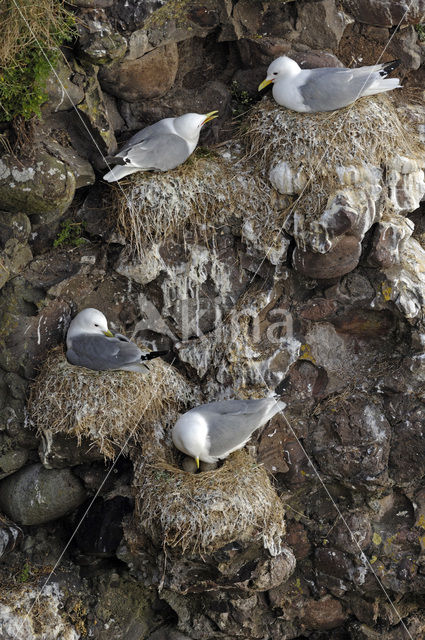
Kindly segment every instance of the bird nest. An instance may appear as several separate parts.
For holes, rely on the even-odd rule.
[[[118,215],[118,228],[134,252],[140,259],[146,246],[163,241],[167,236],[174,235],[184,238],[184,230],[189,229],[201,238],[208,240],[217,225],[224,224],[235,224],[240,228],[243,221],[251,218],[258,221],[263,235],[268,231],[272,242],[275,229],[275,199],[272,194],[272,189],[251,171],[248,167],[229,162],[217,155],[200,156],[198,151],[185,163],[176,169],[165,173],[139,172],[122,182],[114,190]]]
[[[234,541],[246,542],[261,541],[272,556],[281,553],[281,543],[285,530],[283,504],[272,485],[265,469],[261,466],[245,451],[240,450],[230,455],[218,469],[196,474],[189,473],[164,460],[154,461],[139,458],[135,464],[134,486],[136,490],[136,504],[134,522],[139,531],[145,533],[155,542],[175,548],[188,555],[201,555],[211,553]]]
[[[258,171],[266,174],[282,160],[289,165],[293,175],[298,177],[300,186],[296,189],[296,206],[299,213],[315,217],[323,212],[329,196],[337,185],[341,187],[341,170],[362,167],[373,172],[385,169],[396,156],[403,156],[417,160],[421,166],[425,148],[418,136],[412,135],[412,126],[404,121],[390,98],[385,95],[377,95],[361,99],[350,106],[333,112],[321,113],[299,113],[280,106],[270,100],[263,100],[252,111],[244,137],[248,155]]]
[[[150,373],[146,375],[128,371],[95,371],[69,364],[64,355],[63,348],[59,347],[51,352],[32,387],[28,408],[31,421],[40,432],[60,433],[77,437],[80,441],[82,437],[88,438],[94,446],[98,447],[105,458],[113,459],[118,451],[130,444],[137,444],[151,449],[162,439],[164,427],[175,422],[179,413],[186,405],[196,403],[196,394],[187,381],[170,365],[157,358],[149,363]]]

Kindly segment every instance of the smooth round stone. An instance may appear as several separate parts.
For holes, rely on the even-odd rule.
[[[293,263],[296,270],[309,278],[320,279],[331,279],[339,277],[352,271],[358,264],[361,253],[361,244],[358,238],[351,235],[341,236],[330,251],[326,253],[317,253],[307,250],[302,250],[297,247],[294,252],[293,259]]]
[[[68,469],[45,469],[42,465],[37,463],[23,468],[0,482],[0,509],[18,524],[27,525],[39,524],[51,521],[61,517],[77,508],[86,498],[86,493],[79,479]]]

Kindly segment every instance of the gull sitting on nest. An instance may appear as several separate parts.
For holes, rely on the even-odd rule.
[[[195,459],[198,469],[200,460],[209,463],[213,463],[226,457],[231,453],[243,447],[251,437],[252,433],[271,419],[275,414],[284,409],[286,404],[271,397],[266,398],[242,400],[237,399],[213,402],[193,408],[179,418],[172,430],[172,438],[176,448]]]
[[[278,104],[298,112],[307,112],[312,113],[338,110],[351,104],[361,97],[388,91],[401,86],[398,78],[387,79],[387,75],[399,65],[398,60],[372,66],[365,66],[357,68],[331,68],[301,69],[297,62],[285,56],[280,56],[269,65],[266,79],[259,85],[258,91],[273,83],[273,97]]]
[[[104,180],[111,182],[117,181],[127,175],[140,171],[156,170],[164,172],[175,168],[184,162],[194,151],[198,143],[201,129],[204,124],[218,116],[218,111],[213,111],[206,114],[188,113],[178,117],[165,119],[145,128],[130,138],[123,148],[109,162],[122,166],[116,166],[104,176]]]
[[[137,345],[121,334],[113,334],[108,328],[107,320],[103,313],[93,308],[85,308],[71,322],[66,337],[67,350],[66,357],[71,364],[98,371],[105,370],[122,370],[143,373],[148,373],[149,367],[143,362],[169,353],[165,351],[142,352]]]

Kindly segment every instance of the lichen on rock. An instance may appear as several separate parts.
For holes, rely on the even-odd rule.
[[[68,208],[74,196],[76,185],[74,176],[65,163],[48,154],[44,150],[39,150],[32,162],[28,160],[24,162],[17,161],[13,156],[7,154],[0,157],[0,197],[3,209],[12,212],[20,211],[30,216],[36,214],[46,223],[58,217]]]

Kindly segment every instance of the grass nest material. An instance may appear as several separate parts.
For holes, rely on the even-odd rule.
[[[198,152],[185,163],[176,169],[165,173],[137,173],[125,181],[120,182],[120,188],[115,189],[119,230],[137,255],[142,257],[144,248],[149,244],[162,241],[168,236],[175,234],[182,237],[186,228],[196,232],[203,238],[208,238],[212,227],[222,224],[231,224],[249,218],[258,219],[263,233],[267,233],[268,225],[274,229],[275,211],[275,204],[270,186],[241,165],[235,166],[218,155],[212,155],[205,157]]]
[[[162,437],[164,427],[175,422],[178,413],[187,405],[195,403],[195,392],[188,382],[171,366],[158,358],[149,363],[150,373],[146,375],[124,371],[94,371],[68,364],[61,346],[51,352],[32,387],[28,409],[30,418],[38,430],[75,436],[80,440],[84,436],[96,446],[106,458],[113,459],[117,452],[125,445],[128,438],[130,444],[137,444],[150,450],[156,446]]]
[[[281,161],[287,161],[294,173],[303,176],[306,184],[296,202],[298,211],[312,215],[322,213],[328,197],[337,184],[341,188],[341,182],[338,173],[344,167],[386,168],[394,156],[400,155],[419,160],[421,164],[425,148],[418,136],[412,135],[411,126],[402,120],[391,99],[385,95],[376,95],[369,98],[360,99],[351,106],[334,112],[310,114],[298,113],[277,105],[272,100],[263,100],[253,109],[244,135],[248,156],[259,171],[266,174]]]
[[[283,504],[274,489],[267,473],[246,451],[241,450],[234,453],[216,470],[195,474],[183,471],[174,464],[164,460],[148,461],[139,458],[135,465],[134,485],[136,489],[135,522],[138,528],[149,535],[153,541],[157,541],[190,555],[200,555],[214,552],[225,545],[237,540],[242,542],[261,541],[273,556],[281,552],[281,539],[285,532]]]
[[[0,4],[0,23],[2,27],[2,36],[0,40],[0,119],[9,121],[18,115],[28,119],[35,113],[40,115],[40,106],[47,98],[45,91],[46,79],[59,58],[61,45],[76,36],[74,15],[66,7],[62,0],[38,0],[34,2],[27,0],[3,0]]]

